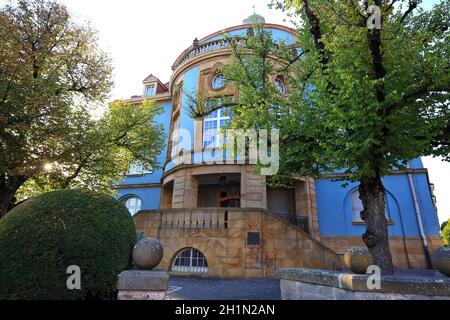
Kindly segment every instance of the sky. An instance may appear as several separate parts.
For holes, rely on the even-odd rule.
[[[266,18],[265,22],[293,26],[281,11],[269,9],[266,0],[167,0],[163,1],[151,0],[59,0],[67,5],[77,20],[90,22],[93,27],[98,30],[100,44],[112,57],[115,69],[114,74],[115,86],[111,95],[111,100],[127,98],[142,94],[142,80],[151,73],[165,83],[169,81],[172,73],[171,66],[181,52],[191,45],[194,38],[200,39],[212,33],[228,27],[241,24],[244,19],[253,13],[253,6],[257,7],[256,12]],[[450,163],[446,163],[438,159],[428,157],[423,159],[424,164],[429,170],[430,182],[435,184],[435,194],[437,198],[438,214],[441,222],[450,218]],[[429,9],[436,0],[425,0],[422,4],[424,8]]]

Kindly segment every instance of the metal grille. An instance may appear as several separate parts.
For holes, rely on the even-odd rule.
[[[172,267],[172,271],[180,272],[193,273],[208,273],[208,264],[206,259],[204,255],[199,251],[193,248],[188,248],[179,253],[174,262]]]
[[[306,217],[298,216],[294,216],[287,214],[283,214],[277,213],[276,215],[282,219],[291,223],[297,226],[307,233],[309,233],[308,218]]]

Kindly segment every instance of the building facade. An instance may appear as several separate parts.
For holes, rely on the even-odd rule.
[[[253,165],[243,161],[220,162],[218,156],[221,143],[220,128],[231,118],[224,108],[199,119],[193,119],[188,111],[192,96],[199,95],[210,98],[221,96],[237,98],[238,93],[231,83],[225,82],[219,71],[220,66],[229,63],[230,51],[224,34],[235,37],[244,36],[251,32],[253,22],[262,23],[276,41],[294,45],[296,40],[296,31],[285,26],[266,23],[263,17],[253,14],[240,25],[216,32],[200,40],[195,39],[190,47],[183,51],[172,66],[173,73],[169,83],[164,83],[152,75],[143,80],[143,95],[131,97],[127,102],[139,104],[143,99],[151,99],[163,106],[164,112],[155,119],[163,124],[166,136],[165,148],[159,157],[162,169],[144,172],[139,164],[132,165],[128,176],[118,185],[119,199],[125,203],[134,217],[139,235],[159,238],[164,248],[164,254],[161,266],[174,273],[193,273],[206,276],[260,278],[269,276],[277,268],[298,267],[338,269],[345,250],[351,246],[364,245],[361,238],[365,230],[364,222],[360,219],[361,203],[359,199],[357,184],[351,183],[345,188],[334,179],[341,177],[339,173],[322,178],[297,177],[294,189],[271,188],[266,185],[266,177],[254,174]],[[427,172],[419,158],[411,161],[409,169],[394,171],[382,179],[386,189],[386,210],[392,255],[395,265],[400,268],[427,268],[426,249],[431,251],[441,245],[437,216]],[[274,74],[271,80],[283,95],[286,89],[282,78]]]

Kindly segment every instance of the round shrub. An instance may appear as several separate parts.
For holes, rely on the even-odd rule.
[[[10,211],[4,218],[0,219],[0,299],[115,299],[116,283],[119,273],[131,265],[131,252],[136,240],[136,232],[133,219],[124,205],[110,196],[81,190],[62,190],[47,193],[28,200]],[[80,269],[81,289],[68,289],[68,284],[76,284],[74,271],[67,268],[77,265]]]

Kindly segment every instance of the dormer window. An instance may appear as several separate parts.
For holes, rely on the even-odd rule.
[[[154,96],[156,93],[156,85],[152,84],[154,85],[150,85],[146,86],[145,92],[145,96],[148,97]]]
[[[146,165],[143,165],[141,161],[138,161],[132,160],[129,167],[128,175],[138,175],[151,174],[153,171],[150,166]]]

